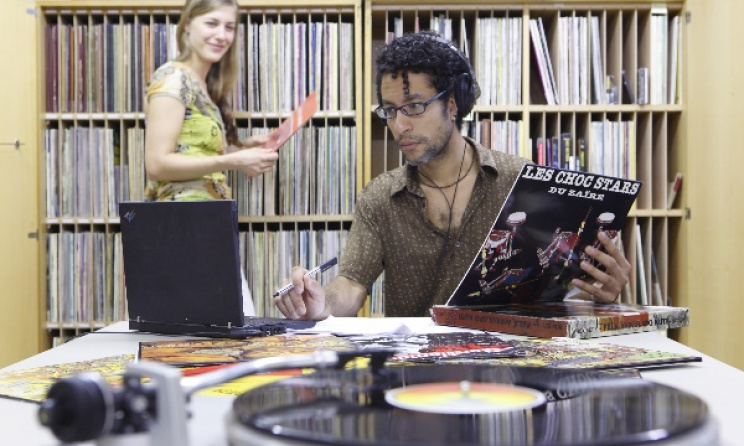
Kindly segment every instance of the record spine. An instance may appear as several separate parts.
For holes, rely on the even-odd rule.
[[[462,307],[440,306],[433,306],[432,311],[432,318],[437,324],[485,330],[490,331],[545,338],[556,337],[567,337],[570,332],[578,332],[578,327],[574,330],[569,330],[568,321],[562,320],[542,320],[543,318],[506,314],[496,312],[480,311],[473,309],[466,309]]]
[[[689,309],[681,307],[645,307],[646,311],[637,311],[632,314],[591,315],[559,317],[541,317],[521,315],[496,311],[488,311],[487,307],[482,307],[482,312],[476,307],[434,306],[431,311],[432,318],[437,324],[543,338],[560,337],[583,339],[684,327],[689,325]],[[509,311],[509,305],[505,305],[503,309]],[[612,305],[603,306],[610,309]]]

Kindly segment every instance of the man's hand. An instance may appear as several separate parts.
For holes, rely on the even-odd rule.
[[[306,276],[308,270],[301,267],[294,267],[290,279],[294,289],[274,298],[274,302],[283,315],[290,319],[315,320],[322,320],[330,316],[343,317],[355,317],[367,298],[367,289],[357,282],[342,276],[335,277],[330,283],[323,287],[314,279]],[[285,280],[285,284],[290,282]]]
[[[326,309],[326,297],[324,288],[313,278],[306,275],[308,270],[301,267],[294,267],[291,274],[290,280],[294,288],[281,295],[274,298],[275,304],[284,316],[289,319],[317,320],[327,318]]]
[[[601,271],[589,262],[583,260],[579,266],[595,279],[595,283],[591,284],[578,279],[573,280],[573,285],[590,295],[596,302],[609,303],[616,301],[622,289],[628,282],[631,269],[631,265],[620,250],[612,241],[604,231],[597,236],[605,249],[606,253],[587,245],[585,253],[604,266],[606,271]]]

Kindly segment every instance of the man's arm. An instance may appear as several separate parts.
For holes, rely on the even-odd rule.
[[[325,287],[326,297],[326,307],[330,312],[323,317],[330,315],[337,316],[356,316],[366,300],[368,293],[367,289],[359,283],[343,276],[337,276],[334,280]]]
[[[367,296],[367,291],[365,287],[357,282],[342,276],[338,276],[324,288],[313,278],[306,276],[307,270],[296,266],[292,271],[291,280],[294,288],[282,295],[275,298],[275,303],[284,316],[289,319],[320,320],[324,319],[331,315],[336,316],[355,316],[364,303]]]

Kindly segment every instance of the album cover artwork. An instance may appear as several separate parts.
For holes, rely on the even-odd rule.
[[[431,363],[461,359],[469,359],[478,360],[492,358],[523,356],[532,353],[520,348],[516,348],[513,344],[498,337],[485,333],[459,332],[449,332],[449,333],[395,334],[356,335],[345,338],[356,347],[362,349],[378,348],[391,349],[397,352],[389,359],[389,363]]]
[[[243,377],[200,390],[198,394],[202,396],[229,397],[234,397],[261,386],[269,384],[286,379],[300,376],[309,373],[313,369],[289,369],[243,376]],[[200,367],[187,369],[183,369],[184,376],[188,375],[187,371],[193,371],[200,373],[210,371],[217,368],[228,367],[234,364],[222,364],[216,366]],[[208,370],[201,370],[206,368]]]
[[[294,134],[303,126],[307,123],[312,116],[318,111],[317,92],[311,92],[307,97],[280,125],[271,135],[271,138],[262,147],[277,151]]]
[[[524,166],[492,228],[459,285],[447,302],[448,306],[495,305],[541,301],[560,301],[572,287],[571,281],[576,278],[587,279],[587,275],[578,265],[584,260],[595,263],[584,251],[588,245],[604,250],[597,234],[604,230],[613,240],[622,228],[641,187],[641,182],[589,173],[528,164]]]
[[[139,359],[153,361],[179,367],[199,367],[193,371],[185,370],[184,374],[188,375],[208,371],[213,367],[278,355],[306,354],[319,349],[339,351],[347,351],[382,348],[396,350],[396,354],[388,361],[390,365],[404,365],[414,363],[466,363],[472,361],[497,365],[511,365],[562,368],[579,368],[606,369],[628,367],[641,367],[700,361],[698,357],[639,348],[572,340],[520,339],[508,339],[488,333],[450,332],[451,333],[406,334],[395,333],[339,337],[327,335],[309,335],[275,336],[242,340],[217,339],[140,342]]]
[[[235,340],[229,339],[207,339],[140,342],[138,356],[139,360],[148,360],[178,367],[198,367],[239,362],[262,358],[298,354],[307,354],[319,349],[342,351],[355,350],[354,345],[344,338],[322,335],[297,335],[289,336],[279,335]]]
[[[390,365],[407,365],[413,363],[470,363],[511,366],[522,366],[579,369],[612,369],[661,366],[701,361],[700,357],[641,348],[566,339],[508,339],[489,333],[451,332],[432,334],[389,334],[362,336],[351,336],[346,338],[358,349],[381,348],[396,349],[397,353],[388,361]]]
[[[600,343],[567,339],[521,339],[508,342],[517,349],[531,352],[528,355],[487,359],[480,362],[495,365],[542,367],[549,368],[615,370],[622,374],[627,374],[629,369],[661,367],[702,361],[702,358],[698,356],[667,352],[637,347],[623,346],[607,343]]]
[[[121,385],[121,377],[129,363],[134,362],[134,355],[126,354],[84,361],[63,363],[47,366],[4,372],[0,372],[0,397],[39,402],[44,400],[49,389],[54,383],[61,379],[67,378],[82,372],[97,372],[114,390]]]

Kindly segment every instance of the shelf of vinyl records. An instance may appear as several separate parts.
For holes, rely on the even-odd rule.
[[[170,2],[172,9],[166,9],[161,5],[169,2],[73,1],[63,5],[52,1],[42,2],[43,19],[42,28],[46,74],[44,81],[45,111],[49,113],[109,113],[114,112],[137,113],[143,110],[144,91],[155,68],[178,55],[175,35],[181,3]],[[236,111],[263,112],[278,112],[292,110],[312,91],[319,91],[319,110],[356,110],[358,97],[354,76],[360,36],[359,24],[360,2],[356,0],[335,0],[306,3],[280,1],[273,8],[270,1],[241,10],[235,42],[241,55],[238,65],[240,74],[233,102]]]
[[[552,5],[541,2],[526,2],[522,5],[490,1],[470,1],[453,5],[440,2],[377,0],[367,0],[365,4],[369,22],[372,26],[367,35],[367,65],[372,66],[372,49],[404,33],[430,29],[455,42],[471,60],[481,91],[477,104],[487,106],[544,105],[561,107],[588,105],[671,105],[681,103],[682,1],[658,3],[641,1],[631,4],[623,1],[591,2],[570,1]],[[494,42],[486,46],[480,42]]]
[[[144,198],[143,130],[139,122],[132,123],[133,127],[126,127],[124,142],[117,143],[116,131],[109,126],[76,126],[46,129],[47,243],[47,293],[49,310],[47,328],[53,330],[84,330],[126,317],[121,267],[118,225],[118,203],[127,200],[140,200]],[[314,237],[340,230],[347,231],[352,219],[356,182],[356,128],[347,126],[330,126],[316,127],[312,125],[300,130],[281,150],[277,169],[260,177],[248,180],[242,174],[232,175],[230,181],[238,203],[240,224],[263,229],[270,239],[270,246],[280,243],[271,237],[282,233],[281,228],[289,226],[296,238],[292,244],[310,252],[320,250],[311,243]],[[277,263],[264,277],[264,266],[248,273],[254,296],[270,296],[267,290],[275,288],[288,275],[292,265],[315,265],[325,254],[309,262],[290,251],[285,266],[279,254],[268,254],[260,263]],[[277,315],[271,299],[256,301],[257,314]],[[324,228],[310,232],[297,229],[307,225]],[[338,256],[337,243],[328,240],[328,247]],[[253,127],[252,133],[264,133],[272,129]],[[249,130],[241,127],[238,132],[245,138]],[[257,265],[258,259],[248,258],[249,265]],[[69,254],[60,258],[59,251]]]
[[[643,186],[631,215],[685,217],[686,213],[682,208],[669,206],[669,183],[678,171],[677,146],[675,131],[679,124],[681,112],[677,111],[618,113],[608,112],[586,113],[526,113],[529,123],[522,119],[522,113],[483,112],[476,110],[473,115],[481,119],[465,120],[462,132],[487,147],[527,158],[538,164],[580,170],[643,181]],[[373,139],[374,153],[382,154],[372,165],[377,171],[394,168],[402,162],[398,152],[386,135],[381,139]],[[372,124],[373,133],[384,136],[382,126],[373,119]],[[526,127],[531,129],[527,135]]]
[[[144,91],[155,69],[178,54],[174,33],[183,1],[65,1],[39,1],[41,72],[39,85],[42,96],[42,138],[44,150],[40,168],[45,231],[43,256],[46,262],[44,327],[60,339],[127,318],[121,255],[118,203],[145,199],[144,136],[145,128]],[[361,0],[294,1],[278,0],[241,5],[235,43],[239,48],[239,77],[233,100],[240,139],[271,132],[312,91],[318,92],[319,112],[279,150],[280,157],[273,171],[253,179],[231,172],[229,182],[238,205],[242,260],[259,314],[277,315],[270,297],[294,264],[314,265],[327,255],[338,255],[352,221],[355,196],[364,184],[361,119],[362,89],[356,73],[361,72]]]
[[[62,342],[71,335],[103,327],[117,321],[127,320],[126,293],[124,279],[121,235],[115,226],[99,224],[73,226],[64,224],[58,227],[59,232],[48,232],[46,236],[47,262],[46,303],[47,310],[45,328]],[[269,316],[280,316],[273,304],[273,294],[295,265],[316,265],[330,257],[339,256],[343,248],[351,221],[338,219],[338,221],[319,221],[311,223],[285,222],[239,223],[239,234],[241,265],[245,272],[252,294],[257,313]],[[384,314],[384,301],[381,295],[385,279],[381,277],[374,285],[370,294],[372,298],[360,312],[359,316],[379,316]],[[335,277],[337,271],[333,270],[317,278],[323,284]]]
[[[126,297],[122,256],[121,234],[116,227],[108,225],[84,225],[76,227],[61,225],[58,232],[46,234],[48,278],[46,328],[50,330],[72,330],[77,332],[102,327],[113,322],[127,319]],[[257,314],[279,316],[273,304],[273,294],[295,265],[315,265],[342,253],[348,233],[348,221],[329,222],[308,223],[239,223],[239,247],[241,260],[252,294]],[[362,315],[378,315],[385,312],[379,297],[364,309]],[[316,278],[322,283],[326,283],[337,274],[335,269]],[[378,293],[382,284],[379,280],[372,294]]]
[[[118,202],[143,200],[146,181],[144,162],[144,129],[141,121],[123,122],[75,121],[48,122],[45,132],[45,197],[47,221],[81,218],[118,218]],[[357,128],[346,124],[332,125],[325,121],[322,126],[311,126],[301,129],[279,150],[280,158],[275,168],[264,175],[248,179],[242,174],[233,175],[231,182],[240,215],[252,216],[291,215],[303,216],[351,214],[353,210],[357,180]],[[251,133],[255,134],[271,132],[269,127],[254,127],[250,132],[245,128],[239,128],[239,136],[245,138]]]

